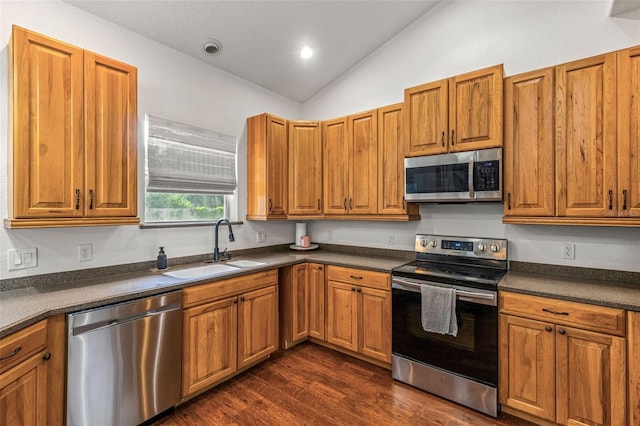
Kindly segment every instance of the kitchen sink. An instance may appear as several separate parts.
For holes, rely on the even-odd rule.
[[[229,266],[226,264],[211,264],[208,265],[184,269],[173,271],[164,272],[163,274],[169,276],[177,278],[193,278],[216,275],[232,271],[236,271],[239,269],[233,266]]]
[[[226,265],[230,265],[235,267],[244,268],[265,265],[265,264],[266,263],[262,262],[247,260],[233,260],[235,261],[230,261],[226,262]]]

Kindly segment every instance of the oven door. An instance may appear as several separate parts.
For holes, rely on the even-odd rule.
[[[439,283],[393,277],[392,294],[392,352],[396,355],[438,368],[472,380],[496,387],[498,383],[498,327],[497,292],[470,288],[451,286]],[[456,337],[449,335],[443,335],[424,331],[421,322],[421,295],[420,284],[425,284],[457,288],[456,311],[459,329]]]

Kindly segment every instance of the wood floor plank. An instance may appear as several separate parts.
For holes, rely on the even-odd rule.
[[[410,425],[447,426],[522,426],[531,424],[503,413],[496,419],[393,380],[389,371],[341,353],[310,343],[304,343],[284,352],[279,352],[263,363],[180,406],[155,422],[152,426],[271,425],[391,425],[406,426]]]

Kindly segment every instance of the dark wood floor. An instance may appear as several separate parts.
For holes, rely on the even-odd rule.
[[[155,422],[153,426],[198,425],[437,425],[530,425],[528,423],[502,413],[498,419],[492,418],[393,380],[389,371],[311,343],[304,343],[289,350],[272,355],[271,359],[180,406],[171,413]]]

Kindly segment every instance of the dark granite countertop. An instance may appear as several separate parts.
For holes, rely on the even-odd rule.
[[[181,289],[186,287],[252,273],[310,261],[332,265],[352,267],[385,272],[410,260],[403,251],[398,253],[399,257],[367,254],[367,250],[354,253],[327,250],[307,251],[302,252],[265,249],[261,252],[235,257],[234,260],[246,259],[265,263],[259,266],[238,269],[213,276],[188,279],[173,278],[157,271],[146,270],[79,280],[72,279],[63,283],[50,283],[0,291],[0,338],[52,315],[69,313]],[[169,267],[171,271],[193,267],[202,266],[200,262]]]
[[[636,281],[640,274],[632,273],[621,273],[617,271],[595,270],[583,270],[568,268],[558,270],[542,265],[531,268],[531,264],[526,264],[527,268],[513,267],[500,282],[497,288],[501,291],[507,291],[571,301],[618,308],[634,311],[640,311],[640,283]],[[549,272],[558,273],[563,275],[548,274]],[[573,272],[573,276],[567,276],[569,272]],[[629,281],[617,281],[623,279]]]

